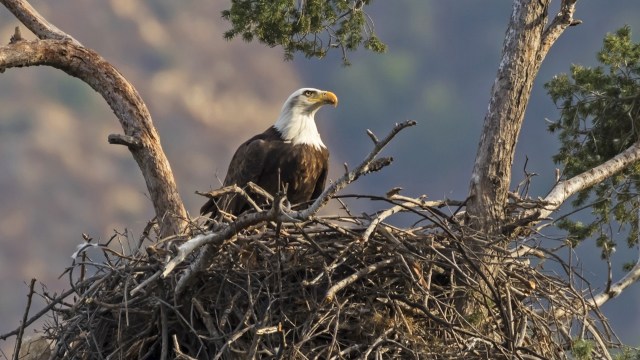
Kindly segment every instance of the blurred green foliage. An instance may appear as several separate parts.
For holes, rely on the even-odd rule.
[[[346,53],[357,49],[361,46],[375,52],[385,52],[386,46],[376,37],[370,17],[362,10],[373,0],[232,0],[230,9],[222,11],[222,17],[231,22],[232,28],[224,33],[224,37],[230,40],[240,35],[244,41],[256,40],[271,47],[282,46],[284,50],[286,59],[292,59],[296,52],[300,52],[309,58],[314,57],[323,58],[331,48],[338,48],[343,51],[343,63],[348,64]]]
[[[608,34],[604,40],[604,45],[597,57],[602,66],[588,67],[573,65],[570,74],[558,75],[544,85],[553,101],[560,109],[560,119],[549,126],[549,131],[558,133],[561,144],[560,150],[554,157],[555,162],[564,166],[564,177],[569,178],[598,166],[625,150],[640,139],[640,44],[632,43],[630,27],[625,26],[613,34]],[[574,245],[585,238],[595,236],[597,244],[602,250],[603,257],[608,257],[616,244],[614,235],[628,229],[627,242],[629,246],[637,244],[640,200],[638,194],[640,183],[640,164],[635,164],[605,181],[579,193],[573,201],[575,207],[591,206],[594,217],[593,221],[587,224],[566,219],[560,221],[559,226],[568,231],[570,240]]]
[[[593,357],[593,350],[594,346],[593,341],[581,339],[578,339],[573,342],[571,351],[573,356],[577,360],[591,360]]]
[[[612,354],[612,358],[615,360],[640,360],[640,349],[636,348],[628,347],[625,346],[620,350],[617,351]]]

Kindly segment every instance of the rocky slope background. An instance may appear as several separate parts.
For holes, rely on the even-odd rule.
[[[364,129],[383,134],[396,122],[414,118],[420,125],[394,143],[388,151],[396,160],[393,166],[348,188],[345,193],[381,194],[398,185],[410,196],[426,194],[432,199],[465,197],[481,124],[498,62],[511,5],[499,2],[488,4],[450,3],[415,0],[377,1],[369,9],[380,38],[389,45],[389,53],[379,56],[362,51],[349,54],[353,66],[344,68],[338,52],[323,60],[298,58],[284,63],[281,49],[223,39],[222,34],[229,26],[219,16],[228,3],[202,0],[146,2],[123,0],[62,0],[31,2],[50,21],[113,63],[137,88],[149,107],[188,210],[195,216],[202,200],[194,191],[217,187],[233,151],[241,141],[272,124],[283,101],[295,88],[310,86],[332,90],[341,98],[338,109],[323,109],[318,115],[319,127],[332,153],[332,179],[343,172],[342,163],[356,164],[368,151],[371,143]],[[99,241],[106,241],[116,230],[136,240],[153,213],[140,172],[126,149],[106,143],[107,135],[122,131],[105,102],[85,84],[52,68],[11,69],[0,75],[0,285],[0,334],[16,328],[21,318],[29,279],[35,277],[53,293],[68,287],[66,278],[58,279],[85,233]],[[627,23],[640,34],[640,3],[616,0],[608,2],[579,2],[576,16],[585,23],[567,32],[550,52],[533,93],[515,167],[529,171],[539,173],[531,193],[543,195],[554,180],[554,166],[550,158],[557,147],[555,139],[546,132],[545,118],[555,119],[558,113],[541,86],[555,74],[568,71],[570,63],[593,65],[604,35]],[[631,345],[639,345],[640,315],[640,291],[636,286],[604,308],[622,340]],[[580,254],[586,274],[597,288],[606,282],[597,249],[584,249]],[[18,21],[2,8],[0,12],[0,39],[8,41]],[[621,249],[615,257],[619,264],[636,259],[638,249]],[[372,211],[376,204],[353,203],[354,211]],[[10,344],[1,343],[2,348],[10,354]],[[25,39],[34,37],[22,28]]]

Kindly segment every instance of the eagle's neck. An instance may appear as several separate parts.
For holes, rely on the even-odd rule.
[[[311,112],[305,112],[294,106],[290,107],[285,105],[278,119],[274,125],[285,141],[288,141],[295,145],[300,144],[310,145],[319,149],[325,147],[318,132],[314,118],[317,108]]]

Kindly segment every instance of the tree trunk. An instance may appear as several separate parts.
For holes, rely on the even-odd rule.
[[[511,178],[511,169],[515,151],[515,147],[524,116],[533,83],[541,63],[539,52],[550,0],[537,1],[515,0],[510,22],[507,30],[503,48],[503,53],[496,78],[492,88],[490,101],[485,119],[471,179],[469,199],[467,205],[467,213],[470,225],[478,230],[491,232],[498,231],[505,217],[504,211]]]
[[[507,221],[506,208],[516,145],[533,84],[542,62],[551,46],[567,27],[574,24],[573,15],[576,0],[566,0],[561,2],[561,11],[546,28],[550,0],[531,1],[527,0],[515,0],[503,47],[502,57],[491,93],[491,97],[485,118],[471,179],[469,197],[467,201],[466,224],[472,230],[464,241],[469,251],[468,255],[475,264],[475,269],[478,294],[460,294],[456,306],[461,315],[466,318],[481,315],[475,313],[476,309],[488,307],[477,306],[477,301],[484,301],[488,298],[496,304],[500,303],[500,293],[491,280],[501,259],[496,258],[497,254],[486,246],[487,242],[506,247],[509,239],[505,237],[502,230]]]

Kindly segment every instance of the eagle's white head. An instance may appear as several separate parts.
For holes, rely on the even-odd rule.
[[[315,122],[314,116],[320,107],[327,104],[338,105],[338,97],[333,92],[310,88],[302,88],[291,94],[284,104],[279,117],[273,126],[280,132],[285,141],[289,141],[293,144],[304,144],[311,145],[318,148],[325,147],[318,132]]]

